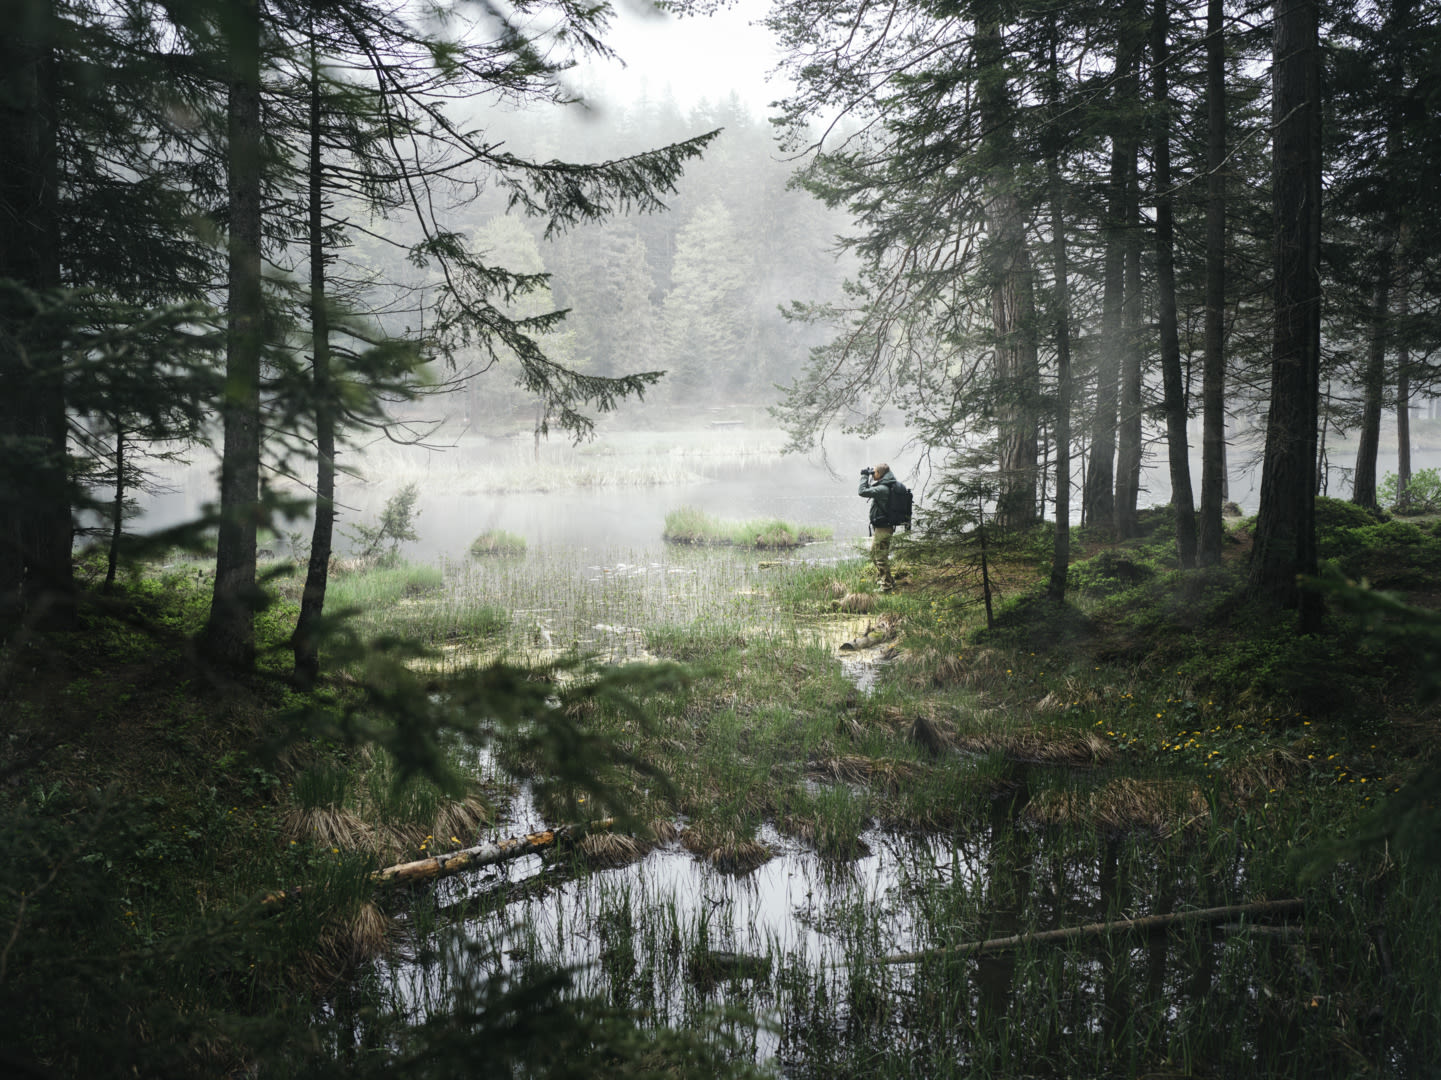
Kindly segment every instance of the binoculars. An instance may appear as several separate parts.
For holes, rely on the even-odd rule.
[[[870,467],[866,467],[861,470],[861,476],[869,476],[873,474],[873,469]]]

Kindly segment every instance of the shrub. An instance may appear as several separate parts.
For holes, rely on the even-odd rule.
[[[1399,514],[1420,514],[1441,513],[1441,469],[1430,468],[1414,471],[1407,485],[1404,500],[1400,498],[1398,493],[1399,477],[1393,473],[1387,473],[1378,488],[1378,500],[1381,504]]]

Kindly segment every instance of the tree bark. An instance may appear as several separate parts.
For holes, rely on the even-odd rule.
[[[1273,63],[1273,217],[1274,313],[1270,402],[1262,470],[1260,503],[1250,574],[1252,590],[1280,605],[1299,609],[1304,630],[1315,628],[1321,613],[1319,595],[1299,588],[1298,575],[1316,572],[1315,520],[1320,326],[1319,251],[1321,183],[1318,21],[1317,0],[1276,0],[1274,10]]]
[[[1169,465],[1179,564],[1188,570],[1196,565],[1197,534],[1190,472],[1187,430],[1187,403],[1181,363],[1174,264],[1174,219],[1170,169],[1171,117],[1168,79],[1169,51],[1169,0],[1154,0],[1152,29],[1153,83],[1153,106],[1156,111],[1154,158],[1154,184],[1156,192],[1156,263],[1161,367],[1163,381]]]
[[[1198,546],[1198,563],[1209,567],[1221,562],[1223,536],[1222,509],[1226,494],[1225,455],[1225,366],[1223,349],[1224,331],[1226,214],[1225,177],[1226,142],[1225,131],[1225,52],[1223,0],[1207,0],[1207,164],[1204,351],[1202,385],[1202,467]]]
[[[1409,378],[1410,353],[1406,338],[1402,336],[1398,344],[1397,367],[1397,431],[1398,445],[1397,506],[1405,506],[1409,500],[1408,489],[1412,473],[1409,404],[1411,393]],[[1405,267],[1405,250],[1403,245],[1401,274],[1398,280],[1398,316],[1403,326],[1409,315],[1409,297]]]
[[[42,309],[62,283],[59,246],[57,127],[54,46],[56,19],[51,0],[27,0],[17,5],[0,39],[0,251],[0,275],[30,291],[31,297],[10,289],[0,295],[0,475],[0,623],[26,616],[34,625],[67,626],[73,614],[72,525],[67,467],[67,423],[59,329]]]
[[[1133,537],[1139,532],[1137,515],[1142,457],[1142,374],[1143,364],[1141,275],[1140,264],[1138,145],[1133,139],[1127,163],[1127,175],[1124,211],[1128,223],[1123,238],[1125,260],[1122,329],[1121,403],[1119,412],[1114,519],[1116,536],[1121,539]],[[1133,81],[1139,95],[1139,79]]]
[[[1051,135],[1053,142],[1047,158],[1047,172],[1055,295],[1054,329],[1057,359],[1057,400],[1055,424],[1055,529],[1048,595],[1053,602],[1061,603],[1065,596],[1069,564],[1071,472],[1070,441],[1072,386],[1069,310],[1069,279],[1062,183],[1059,162],[1059,147],[1053,144],[1059,138],[1053,130]],[[1052,109],[1059,109],[1058,31],[1055,12],[1050,20],[1050,75],[1052,82]]]
[[[1391,281],[1393,267],[1392,242],[1387,240],[1378,257],[1378,266],[1371,308],[1371,322],[1366,364],[1362,381],[1364,398],[1356,461],[1353,477],[1352,503],[1373,510],[1377,508],[1377,473],[1383,400],[1386,385],[1385,360],[1389,335],[1389,316]]]
[[[1115,92],[1112,103],[1111,151],[1105,216],[1100,351],[1096,364],[1095,409],[1091,424],[1090,455],[1084,490],[1084,518],[1092,527],[1114,528],[1116,511],[1118,411],[1124,335],[1124,309],[1127,236],[1135,221],[1126,217],[1129,178],[1134,167],[1136,152],[1134,122],[1128,113],[1135,101],[1137,52],[1133,22],[1136,4],[1128,0],[1117,36]]]
[[[978,61],[986,72],[979,90],[980,119],[990,167],[986,209],[994,348],[995,411],[999,441],[999,485],[996,516],[1004,528],[1020,527],[1036,521],[1039,364],[1036,334],[1033,271],[1021,208],[1015,192],[1010,87],[1004,71],[1004,49],[998,21],[984,21],[977,31]]]
[[[255,653],[253,618],[256,605],[256,538],[259,509],[260,373],[263,338],[263,304],[261,243],[260,0],[237,0],[228,13],[229,83],[227,181],[229,215],[226,385],[221,410],[224,432],[220,477],[220,515],[213,599],[204,639],[207,650],[218,661],[244,671],[253,668]]]
[[[111,593],[116,577],[119,550],[123,533],[125,484],[125,431],[117,416],[115,422],[115,495],[113,503],[112,533],[107,555],[107,569],[101,592],[105,594]]]
[[[319,674],[319,628],[323,615],[334,530],[335,448],[336,426],[329,363],[329,328],[326,285],[326,257],[323,234],[324,193],[323,188],[321,78],[312,26],[309,162],[309,209],[310,305],[312,340],[312,389],[315,411],[317,458],[315,518],[300,611],[292,640],[295,679],[303,686],[313,685]]]

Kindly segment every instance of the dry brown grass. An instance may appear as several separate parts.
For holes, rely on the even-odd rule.
[[[1288,748],[1277,747],[1253,755],[1229,767],[1226,772],[1226,780],[1231,796],[1242,800],[1285,788],[1290,779],[1306,771],[1309,765],[1303,754]]]
[[[652,850],[652,845],[627,835],[605,832],[593,832],[583,836],[576,848],[586,862],[593,867],[618,867],[628,865],[641,859]]]
[[[829,782],[864,784],[875,783],[889,790],[894,790],[904,783],[914,779],[921,767],[913,762],[889,758],[872,758],[861,755],[842,755],[819,759],[814,759],[807,765],[806,774],[814,779]]]
[[[358,967],[380,955],[388,943],[392,922],[373,902],[364,902],[348,915],[334,919],[317,934],[313,948],[304,954],[299,969],[313,988],[322,991],[352,977]]]
[[[955,652],[933,647],[909,650],[902,661],[906,681],[915,689],[958,687],[981,690],[994,688],[1004,683],[1007,669],[1015,664],[1003,654],[991,649]]]
[[[729,873],[742,874],[748,873],[768,861],[774,853],[751,835],[741,833],[727,826],[719,826],[701,822],[686,828],[679,839],[686,849],[709,862],[718,869]]]
[[[287,839],[297,841],[307,840],[329,847],[350,851],[378,851],[379,845],[375,830],[350,809],[332,806],[305,808],[291,805],[282,817],[282,828]]]
[[[670,819],[660,818],[650,823],[650,831],[655,843],[659,845],[663,845],[671,843],[678,839],[681,834],[681,828]]]
[[[493,820],[492,810],[483,798],[476,794],[471,794],[458,801],[448,801],[441,808],[434,823],[432,832],[435,837],[444,838],[456,837],[466,844],[472,843],[482,827]]]
[[[1196,829],[1210,820],[1210,805],[1200,788],[1187,781],[1118,778],[1090,791],[1060,790],[1043,791],[1031,799],[1024,811],[1025,818],[1037,824],[1087,826],[1118,832],[1149,829],[1163,836]]]
[[[1048,765],[1085,765],[1100,764],[1110,760],[1114,752],[1110,744],[1103,739],[1089,732],[1080,732],[1064,728],[1036,728],[1008,732],[998,731],[957,736],[953,741],[954,748],[965,752],[982,753],[1000,752],[1011,761]]]

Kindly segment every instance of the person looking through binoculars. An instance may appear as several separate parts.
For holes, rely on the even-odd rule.
[[[909,527],[909,506],[903,516],[897,513],[902,500],[897,491],[905,491],[885,462],[861,470],[859,496],[870,499],[869,519],[872,536],[871,559],[875,567],[882,593],[894,591],[895,583],[889,565],[889,550],[897,525],[904,523]]]

